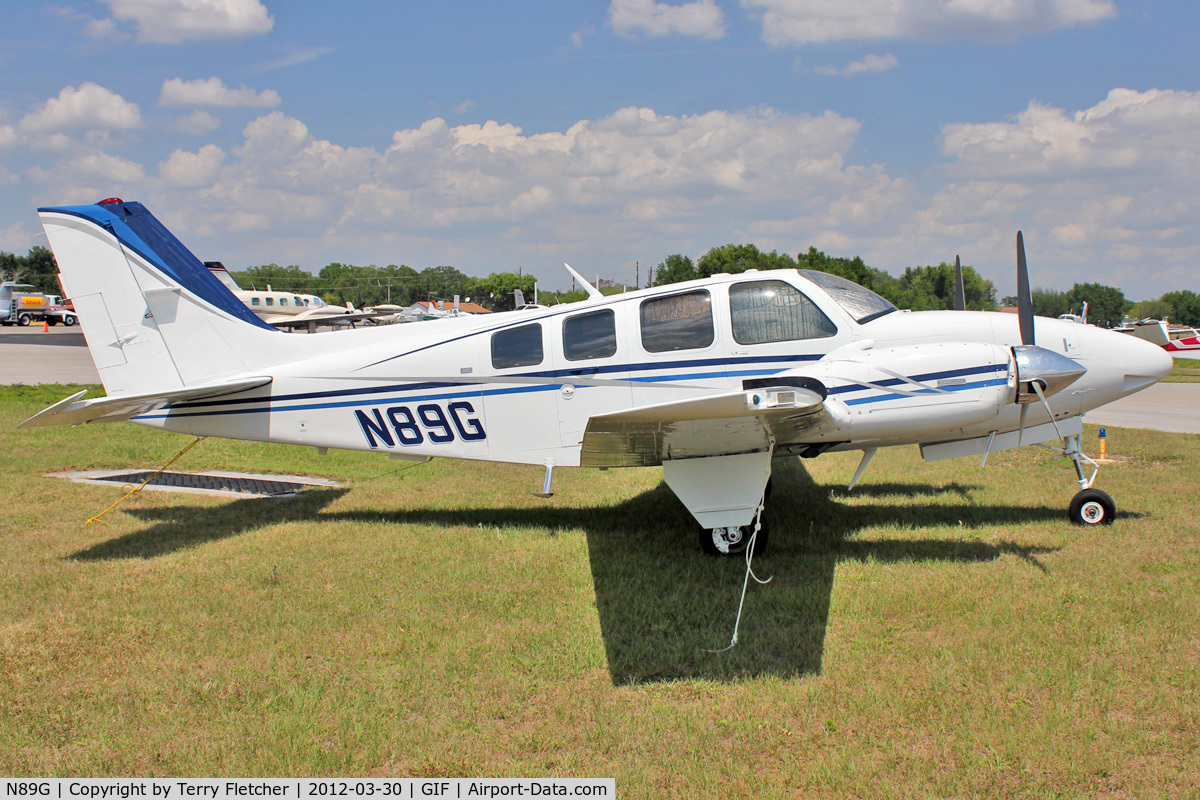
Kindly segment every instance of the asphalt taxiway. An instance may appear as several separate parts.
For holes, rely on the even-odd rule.
[[[0,328],[0,384],[79,383],[99,383],[100,379],[79,327],[52,326],[45,333],[39,325],[26,328],[12,327]]]

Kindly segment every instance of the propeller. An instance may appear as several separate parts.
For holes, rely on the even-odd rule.
[[[1018,230],[1017,237],[1017,288],[1018,310],[1021,337],[1023,345],[1035,345],[1034,321],[1028,271],[1022,232]]]
[[[965,291],[962,268],[959,256],[956,254],[955,265],[955,283],[954,306],[954,310],[966,310]]]
[[[1022,441],[1028,405],[1036,401],[1042,402],[1057,433],[1059,430],[1047,398],[1055,394],[1073,383],[1087,371],[1083,365],[1059,353],[1036,345],[1034,320],[1027,264],[1022,233],[1017,233],[1017,291],[1019,326],[1022,343],[1012,348],[1017,374],[1017,403],[1021,405],[1018,434],[1018,443]]]

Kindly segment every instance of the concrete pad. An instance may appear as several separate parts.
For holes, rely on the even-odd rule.
[[[1084,419],[1085,423],[1117,427],[1142,428],[1169,432],[1190,433],[1200,433],[1200,383],[1159,383],[1136,394],[1087,413]]]
[[[78,383],[89,384],[100,383],[100,378],[79,327],[53,326],[46,332],[36,325],[28,328],[0,328],[0,384]]]

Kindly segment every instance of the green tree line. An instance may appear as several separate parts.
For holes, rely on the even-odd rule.
[[[861,257],[833,257],[813,247],[794,256],[776,251],[765,252],[752,244],[730,244],[708,250],[696,263],[681,253],[669,256],[654,269],[651,285],[658,286],[724,273],[737,274],[750,269],[765,270],[791,268],[810,269],[838,275],[874,291],[899,307],[917,310],[949,309],[953,307],[955,278],[953,265],[944,262],[934,265],[907,268],[901,276],[895,276],[865,264]],[[965,296],[967,307],[974,310],[993,310],[997,309],[995,285],[966,264],[963,268]]]
[[[235,281],[245,289],[273,289],[318,295],[327,302],[341,305],[348,301],[359,307],[389,303],[406,307],[417,301],[449,301],[457,294],[463,302],[470,301],[495,310],[511,310],[514,306],[514,290],[520,288],[531,303],[536,280],[534,276],[508,272],[492,273],[485,277],[471,277],[451,266],[433,266],[420,271],[406,265],[358,266],[334,262],[323,268],[315,275],[296,266],[262,265],[230,273]]]
[[[794,256],[776,251],[765,252],[752,244],[729,244],[711,249],[696,261],[681,253],[668,256],[653,269],[650,285],[659,286],[706,277],[720,273],[740,273],[750,269],[765,270],[784,268],[812,269],[838,275],[874,291],[901,308],[916,310],[952,309],[954,298],[954,266],[947,263],[909,267],[899,277],[865,264],[861,257],[835,257],[813,247]],[[1083,303],[1088,303],[1088,322],[1105,327],[1117,327],[1128,313],[1138,318],[1150,317],[1200,327],[1200,295],[1190,290],[1169,291],[1158,299],[1132,303],[1119,288],[1096,283],[1076,283],[1069,291],[1035,288],[1031,292],[1034,314],[1053,318],[1068,313],[1080,313]],[[1016,297],[1003,297],[998,304],[995,285],[968,265],[963,265],[966,306],[973,310],[995,310],[1002,306],[1016,306]]]
[[[13,281],[32,285],[42,292],[50,294],[62,294],[57,278],[58,270],[52,251],[45,247],[33,246],[24,257],[11,253],[0,251],[0,278],[4,281]]]

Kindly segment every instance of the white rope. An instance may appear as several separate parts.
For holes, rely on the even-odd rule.
[[[757,536],[761,527],[761,515],[764,509],[765,491],[764,489],[764,498],[760,498],[755,518],[754,527],[745,552],[746,558],[746,571],[738,609],[730,644],[724,648],[715,650],[704,648],[704,652],[717,653],[726,652],[734,647],[738,641],[738,633],[740,626],[748,584],[751,578],[761,585],[765,585],[773,580],[773,576],[764,580],[757,577],[752,570],[752,562]]]

